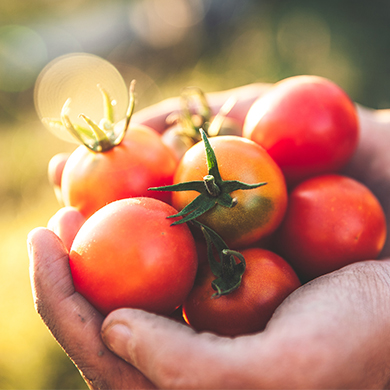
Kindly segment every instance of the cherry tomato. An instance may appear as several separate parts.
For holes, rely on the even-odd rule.
[[[309,179],[295,187],[289,196],[289,203],[285,218],[277,234],[276,249],[294,268],[303,280],[309,280],[326,273],[333,271],[351,263],[363,260],[376,259],[384,245],[386,237],[386,219],[379,201],[367,187],[352,178],[334,174],[328,174]]]
[[[236,180],[250,184],[264,182],[268,184],[255,189],[234,191],[230,193],[231,198],[236,199],[236,205],[230,208],[218,204],[196,219],[211,228],[224,239],[229,247],[236,248],[251,244],[271,234],[281,222],[287,206],[287,193],[285,181],[280,169],[265,150],[254,142],[238,136],[220,136],[208,139],[214,151],[219,167],[220,174],[223,180]],[[174,178],[174,183],[179,183],[191,181],[200,181],[208,174],[205,149],[203,142],[200,142],[187,151],[180,162]],[[181,210],[200,194],[194,191],[181,191],[172,193],[172,204],[176,209]]]
[[[286,297],[301,285],[300,281],[291,266],[279,256],[268,250],[257,248],[251,248],[241,251],[246,261],[246,269],[240,287],[229,294],[215,298],[211,298],[215,292],[211,286],[211,281],[215,278],[208,266],[200,268],[194,287],[183,305],[183,315],[187,323],[198,331],[211,331],[220,335],[231,336],[262,331],[276,309]]]
[[[61,188],[64,205],[76,207],[87,217],[108,203],[120,199],[131,197],[147,196],[170,202],[170,193],[148,191],[149,187],[171,184],[177,165],[177,160],[167,146],[162,143],[160,135],[153,130],[144,126],[137,126],[129,129],[123,141],[118,145],[104,152],[93,152],[83,145],[79,146],[68,159],[63,170]]]
[[[75,289],[102,313],[104,314],[121,307],[137,308],[165,315],[170,314],[181,305],[193,286],[198,264],[197,255],[194,239],[187,225],[170,226],[170,221],[166,218],[176,211],[170,205],[152,198],[131,198],[113,202],[100,209],[87,220],[77,234],[70,251],[69,258]]]
[[[319,174],[336,172],[348,162],[357,147],[359,135],[358,115],[354,104],[343,90],[338,86],[325,78],[314,76],[295,76],[281,81],[255,102],[249,110],[244,124],[243,135],[263,146],[282,169],[288,184],[296,184],[305,179]]]

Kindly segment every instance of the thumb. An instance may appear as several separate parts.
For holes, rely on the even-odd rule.
[[[220,337],[207,333],[197,334],[189,327],[176,321],[139,310],[133,309],[119,309],[109,314],[102,325],[102,338],[105,343],[112,351],[137,368],[158,387],[175,389],[180,388],[230,388],[240,376],[240,366],[235,359],[236,343],[234,339]]]

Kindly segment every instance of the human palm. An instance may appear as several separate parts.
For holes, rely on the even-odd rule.
[[[112,312],[105,319],[74,289],[68,263],[68,252],[62,241],[50,230],[38,227],[29,234],[29,252],[31,264],[31,278],[36,308],[53,335],[78,367],[90,388],[196,388],[387,388],[390,384],[390,343],[388,337],[390,321],[390,244],[388,239],[381,256],[382,261],[370,260],[353,264],[309,282],[292,293],[279,307],[263,332],[234,338],[221,337],[208,333],[197,333],[187,326],[172,319],[133,309],[122,309]],[[361,137],[358,151],[344,172],[364,183],[379,197],[389,221],[390,215],[390,155],[390,110],[375,111],[359,107],[359,115],[361,122]],[[71,224],[64,226],[67,217],[62,216],[55,221],[59,232],[71,230]],[[224,94],[216,94],[217,106],[223,100]],[[165,118],[166,106],[161,111],[160,121]],[[143,121],[141,113],[133,119]]]

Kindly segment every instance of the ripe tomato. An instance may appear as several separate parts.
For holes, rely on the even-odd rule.
[[[68,159],[63,170],[61,186],[63,202],[67,206],[72,206],[77,208],[87,217],[108,203],[117,200],[130,197],[147,196],[170,202],[170,193],[148,191],[148,187],[171,184],[177,165],[177,160],[167,146],[162,143],[160,135],[152,129],[140,125],[136,127],[130,127],[123,141],[118,145],[104,152],[93,152],[83,145],[79,146]]]
[[[246,261],[246,269],[240,287],[229,294],[215,299],[210,298],[215,292],[211,286],[211,282],[215,277],[208,266],[200,268],[194,287],[183,305],[183,315],[187,323],[198,331],[211,331],[221,335],[234,336],[263,330],[275,310],[288,295],[301,285],[300,281],[291,266],[279,256],[268,250],[257,248],[249,248],[241,252]]]
[[[287,193],[285,181],[281,171],[277,165],[263,148],[250,140],[236,136],[221,136],[208,139],[214,151],[219,167],[220,174],[223,180],[236,180],[250,184],[266,182],[266,185],[254,189],[233,191],[230,195],[237,200],[236,205],[231,208],[218,204],[196,219],[211,228],[224,239],[229,247],[236,248],[251,244],[271,234],[281,222],[287,206]],[[174,183],[179,183],[191,181],[201,181],[208,173],[204,142],[200,142],[187,151],[180,162],[174,177]],[[176,209],[181,210],[200,194],[194,191],[181,191],[172,193],[172,204]]]
[[[170,226],[170,221],[166,218],[176,211],[170,205],[152,198],[131,198],[113,202],[99,210],[86,221],[77,234],[70,251],[69,260],[75,288],[82,295],[103,314],[121,307],[138,308],[160,314],[168,315],[181,305],[192,288],[196,274],[198,261],[194,239],[187,225]]]
[[[386,236],[386,219],[380,203],[368,188],[354,179],[336,174],[329,174],[309,179],[298,185],[290,194],[288,207],[285,218],[281,225],[277,235],[275,250],[289,261],[302,279],[308,280],[337,269],[354,262],[377,258],[385,242]]]
[[[358,118],[355,105],[341,88],[332,82],[324,78],[315,76],[295,76],[281,81],[255,102],[249,110],[244,124],[243,135],[263,146],[282,169],[288,184],[295,184],[305,179],[319,174],[336,172],[348,162],[357,147],[359,132]]]

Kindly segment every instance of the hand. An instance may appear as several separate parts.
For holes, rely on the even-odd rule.
[[[146,388],[155,386],[169,388],[320,388],[382,388],[389,385],[390,371],[390,346],[387,335],[390,323],[388,308],[390,301],[390,260],[356,263],[306,284],[296,291],[280,306],[263,333],[232,339],[206,334],[197,334],[188,327],[175,321],[138,310],[123,309],[113,312],[105,319],[78,294],[74,290],[67,261],[67,252],[61,241],[50,231],[40,228],[34,230],[29,237],[33,289],[37,310],[53,334],[79,368],[91,388]],[[362,134],[359,150],[345,172],[368,184],[381,201],[387,214],[390,218],[390,201],[389,197],[390,177],[388,152],[390,115],[388,111],[375,111],[359,108],[362,126]],[[381,257],[390,256],[388,244]],[[58,225],[64,219],[58,218]]]
[[[371,261],[354,264],[332,274],[323,276],[297,290],[280,306],[263,333],[233,339],[196,333],[186,326],[172,320],[138,310],[124,309],[114,311],[105,319],[82,297],[74,291],[68,264],[66,249],[56,235],[47,229],[37,228],[29,236],[33,290],[37,310],[57,340],[73,360],[91,389],[114,388],[150,388],[154,386],[167,388],[314,388],[384,388],[390,375],[389,362],[390,346],[388,342],[390,289],[390,261]]]
[[[143,389],[155,387],[138,370],[115,355],[104,345],[100,336],[103,316],[80,295],[74,289],[68,262],[68,251],[57,235],[48,229],[36,228],[29,234],[28,243],[30,262],[30,273],[34,300],[36,309],[58,342],[68,354],[80,371],[85,381],[91,389],[116,389],[137,388]],[[58,232],[65,231],[59,228]],[[58,221],[66,221],[66,218]]]

